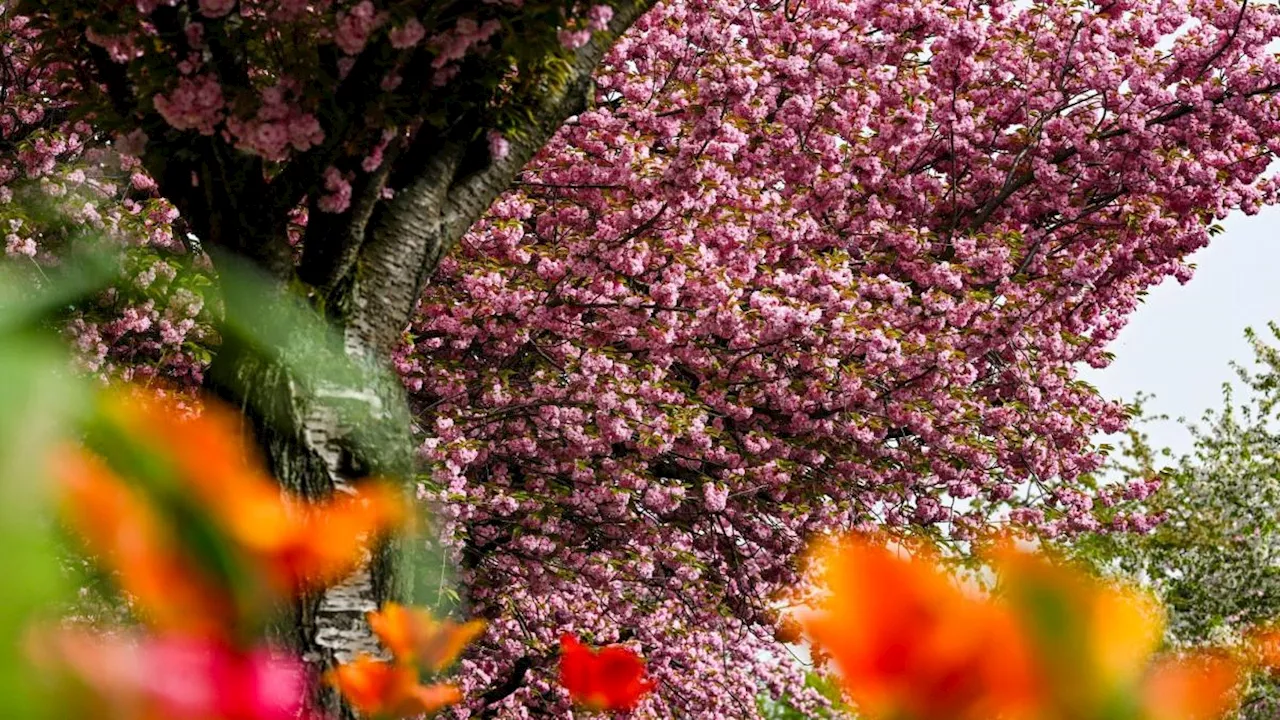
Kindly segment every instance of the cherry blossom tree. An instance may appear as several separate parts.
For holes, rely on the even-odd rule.
[[[569,698],[554,685],[555,642],[567,630],[594,644],[628,642],[644,653],[658,690],[635,711],[642,717],[752,717],[761,691],[816,703],[778,625],[809,534],[875,525],[961,543],[1008,521],[1052,536],[1096,528],[1094,503],[1143,494],[1141,487],[1095,492],[1083,479],[1102,462],[1088,437],[1124,425],[1125,411],[1073,377],[1076,363],[1106,365],[1106,347],[1150,284],[1191,275],[1185,256],[1207,242],[1219,217],[1273,201],[1280,69],[1267,47],[1280,32],[1272,7],[1214,0],[1081,2],[836,1],[611,3],[235,0],[58,1],[7,5],[0,189],[55,198],[71,217],[53,229],[0,204],[13,263],[51,263],[79,225],[96,225],[128,247],[135,277],[69,327],[93,369],[206,383],[246,407],[274,473],[291,488],[318,497],[374,471],[407,476],[419,448],[422,499],[436,508],[468,594],[492,628],[461,666],[475,715],[517,717],[567,712]],[[405,387],[378,382],[305,388],[278,361],[237,343],[222,318],[253,319],[265,299],[225,286],[217,309],[200,304],[199,285],[247,263],[338,328],[346,355],[370,366],[392,360]],[[360,613],[397,589],[382,554],[364,573],[301,608],[294,641],[321,661],[369,646]],[[390,439],[390,457],[364,452],[355,432]],[[1141,529],[1154,520],[1119,508],[1107,521]]]
[[[880,526],[962,542],[1008,521],[1054,537],[1090,529],[1148,529],[1158,518],[1125,507],[1153,490],[1143,480],[1095,493],[1086,477],[1102,460],[1090,437],[1123,426],[1126,411],[1074,377],[1076,364],[1106,365],[1106,347],[1148,287],[1168,276],[1188,279],[1187,254],[1207,243],[1217,218],[1273,200],[1277,66],[1267,47],[1280,27],[1272,9],[1214,2],[1113,4],[783,3],[768,9],[715,1],[664,4],[641,19],[597,72],[597,104],[562,130],[439,268],[397,362],[428,435],[422,449],[437,468],[424,489],[451,517],[465,586],[493,625],[494,652],[470,660],[476,679],[524,677],[505,707],[561,707],[542,673],[558,631],[569,625],[643,647],[660,686],[646,712],[655,717],[737,717],[753,713],[750,698],[762,686],[803,696],[796,664],[774,636],[806,536],[838,528]]]

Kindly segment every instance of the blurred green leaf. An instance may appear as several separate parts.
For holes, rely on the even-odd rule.
[[[115,275],[115,266],[106,255],[91,252],[79,255],[65,262],[55,270],[50,268],[42,277],[38,291],[32,292],[33,283],[21,278],[18,270],[9,265],[0,266],[0,336],[37,326],[73,305],[88,294],[105,286]]]
[[[41,686],[26,655],[28,631],[36,620],[55,620],[46,614],[63,603],[65,589],[59,566],[52,514],[49,499],[51,485],[47,464],[79,408],[83,406],[85,388],[76,380],[53,371],[67,363],[59,345],[39,334],[0,332],[0,545],[5,548],[5,582],[0,583],[0,697],[4,698],[4,717],[33,718],[52,716],[41,695]]]

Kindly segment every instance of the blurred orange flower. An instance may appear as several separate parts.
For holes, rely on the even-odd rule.
[[[647,677],[643,659],[631,649],[616,645],[593,649],[583,644],[573,635],[566,634],[561,637],[560,682],[574,702],[587,709],[607,711],[625,711],[634,708],[639,701],[655,687],[655,683]]]
[[[908,717],[917,720],[986,720],[993,717],[1035,718],[1040,703],[1040,678],[1030,648],[1015,617],[1001,604],[983,601],[966,594],[928,559],[900,557],[872,538],[856,536],[840,540],[814,556],[823,569],[827,597],[813,610],[798,614],[806,633],[836,664],[844,684],[860,709],[872,717]]]
[[[455,686],[448,684],[421,685],[416,667],[410,665],[380,661],[367,656],[361,656],[353,662],[341,665],[327,675],[327,679],[357,710],[368,716],[380,718],[401,718],[436,712],[461,700],[461,693]]]
[[[923,552],[909,558],[895,553],[876,537],[854,536],[837,540],[813,555],[827,594],[799,618],[814,644],[832,658],[851,697],[868,717],[901,720],[1097,720],[1218,720],[1234,709],[1245,666],[1229,655],[1205,653],[1155,660],[1165,621],[1160,607],[1148,593],[1101,580],[1038,553],[1020,551],[1009,541],[1000,541],[985,556],[1001,580],[996,597],[981,597],[965,592]],[[1255,652],[1265,658],[1276,645],[1274,636],[1257,637]]]
[[[303,502],[286,498],[245,439],[239,415],[219,404],[206,401],[200,414],[193,417],[168,396],[116,393],[105,402],[105,412],[132,440],[149,445],[148,450],[168,460],[185,489],[193,493],[234,539],[252,551],[273,571],[271,578],[280,588],[291,592],[310,586],[322,586],[342,578],[361,562],[366,537],[385,530],[404,519],[399,495],[384,483],[365,482],[356,494],[337,493],[324,502]]]
[[[117,574],[123,590],[133,598],[146,618],[159,627],[203,634],[215,633],[230,622],[233,611],[230,599],[213,580],[192,565],[190,559],[181,554],[175,537],[138,490],[123,482],[98,459],[71,447],[54,462],[54,471],[64,488],[64,510],[69,522],[105,566]]]
[[[77,452],[59,468],[67,493],[68,514],[95,552],[111,560],[124,585],[162,626],[196,631],[198,623],[229,628],[234,619],[268,611],[271,597],[331,584],[354,570],[366,556],[368,541],[403,519],[401,495],[386,483],[364,482],[355,492],[338,492],[328,500],[312,502],[289,498],[263,469],[240,431],[236,414],[210,402],[195,416],[172,399],[139,391],[107,393],[102,409],[110,441],[110,457],[139,482],[127,483],[102,462]],[[213,532],[197,538],[193,523],[208,522]],[[172,514],[176,507],[187,516],[180,520]]]
[[[1214,720],[1224,717],[1236,708],[1239,700],[1238,691],[1245,670],[1238,661],[1223,654],[1204,652],[1187,656],[1167,658],[1156,663],[1145,678],[1142,689],[1143,720]]]
[[[369,613],[368,619],[373,630],[380,640],[400,662],[413,662],[434,672],[439,672],[452,665],[464,648],[483,632],[486,624],[481,620],[473,620],[460,624],[448,619],[436,620],[429,611],[419,608],[407,608],[395,603],[387,603],[380,612]]]
[[[1045,666],[1052,703],[1067,717],[1091,717],[1099,714],[1125,696],[1132,694],[1159,646],[1164,625],[1164,612],[1152,596],[1135,588],[1104,582],[1065,564],[1051,562],[1044,554],[1017,550],[1011,542],[1001,542],[987,556],[1000,578],[1002,595],[1020,617],[1040,663]]]
[[[263,528],[255,536],[244,532],[237,537],[252,548],[254,542],[266,565],[273,569],[272,579],[285,590],[293,591],[326,586],[343,578],[357,567],[364,558],[368,540],[398,523],[404,514],[399,493],[384,483],[367,482],[353,494],[338,494],[326,501],[306,504],[299,502],[287,504],[286,520],[274,531]]]
[[[1249,648],[1256,663],[1265,668],[1272,670],[1280,669],[1280,629],[1273,625],[1257,628],[1249,638]]]

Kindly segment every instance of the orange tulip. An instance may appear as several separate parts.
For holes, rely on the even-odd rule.
[[[1104,585],[1095,589],[1090,607],[1089,626],[1091,659],[1104,684],[1111,685],[1130,684],[1139,677],[1160,644],[1164,622],[1163,610],[1151,596],[1136,589],[1113,585]]]
[[[341,665],[329,673],[327,678],[357,710],[368,716],[380,718],[401,718],[436,712],[461,700],[461,693],[455,686],[447,684],[423,685],[419,683],[417,670],[410,665],[386,663],[364,655],[353,662]]]
[[[1249,638],[1249,645],[1255,662],[1262,667],[1273,671],[1280,668],[1280,630],[1273,626],[1256,629]]]
[[[254,499],[263,503],[259,510],[270,508],[267,490],[278,495],[278,487],[264,470],[261,462],[247,441],[242,419],[237,413],[216,402],[205,402],[197,415],[182,407],[175,398],[130,388],[105,395],[101,413],[133,442],[146,444],[149,451],[161,455],[185,487],[192,490],[222,517],[232,520],[233,510],[243,509],[244,499]],[[239,524],[248,529],[258,517],[251,516]]]
[[[1225,717],[1237,707],[1239,686],[1243,676],[1243,670],[1239,662],[1225,655],[1210,653],[1200,653],[1186,657],[1165,659],[1157,663],[1147,676],[1143,685],[1142,702],[1145,720],[1217,720]]]
[[[634,708],[639,701],[655,687],[655,683],[647,677],[643,659],[630,649],[615,645],[596,650],[585,646],[572,635],[566,634],[561,637],[560,681],[574,702],[587,709],[601,711],[626,711]]]
[[[243,531],[238,537],[247,544],[253,543],[272,573],[273,580],[288,592],[326,586],[340,580],[359,566],[365,556],[368,542],[376,535],[395,525],[404,514],[399,493],[384,483],[366,483],[353,494],[338,494],[326,501],[310,504],[292,503],[281,526],[274,531],[262,530],[257,537]]]
[[[903,559],[868,538],[852,537],[840,541],[816,557],[825,571],[827,598],[813,611],[801,613],[799,619],[810,639],[835,662],[844,684],[860,709],[871,717],[908,717],[918,720],[987,720],[992,717],[1034,717],[1039,703],[1040,674],[1018,621],[1005,605],[978,600],[965,594],[931,563],[919,558]]]
[[[227,631],[237,622],[266,612],[276,597],[329,585],[350,573],[366,558],[369,541],[399,521],[403,513],[399,494],[384,483],[362,483],[359,489],[316,502],[290,498],[267,474],[244,440],[235,414],[211,402],[195,417],[171,399],[137,392],[116,392],[104,399],[103,417],[121,445],[123,464],[140,470],[137,485],[124,482],[102,463],[77,452],[61,466],[72,522],[120,575],[122,585],[159,625],[197,632]],[[158,511],[160,504],[179,502],[218,534],[191,544],[191,530]],[[218,567],[202,567],[200,557],[208,557],[210,539],[217,543]]]
[[[1146,671],[1161,640],[1164,621],[1163,611],[1152,596],[1135,588],[1104,582],[1068,566],[1052,562],[1042,554],[1020,551],[1008,542],[1002,543],[988,556],[1002,580],[1005,597],[1015,607],[1034,643],[1039,660],[1046,667],[1052,701],[1068,717],[1088,717],[1101,714],[1121,697],[1131,696]]]
[[[269,579],[280,591],[287,592],[333,583],[354,569],[362,561],[368,537],[388,529],[403,517],[398,495],[384,484],[366,483],[354,494],[339,493],[327,501],[307,502],[286,497],[246,441],[239,416],[217,403],[206,402],[200,414],[193,417],[169,397],[120,392],[107,397],[103,413],[133,441],[146,446],[148,451],[166,461],[177,479],[177,489],[192,494],[230,538],[248,551],[269,574]]]
[[[405,607],[395,603],[387,603],[380,612],[368,613],[368,619],[374,632],[398,661],[407,663],[414,662],[434,672],[439,672],[452,665],[465,647],[484,631],[485,623],[478,619],[459,624],[451,620],[437,620],[425,609]]]
[[[179,552],[179,546],[171,532],[139,493],[110,471],[102,462],[71,448],[54,463],[54,471],[64,490],[64,511],[70,523],[86,541],[88,548],[108,568],[115,572],[123,590],[135,600],[146,619],[161,628],[208,635],[227,625],[233,613],[230,599],[213,581],[195,567],[190,560]]]

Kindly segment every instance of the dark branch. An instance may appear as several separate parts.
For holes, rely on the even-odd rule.
[[[479,716],[481,718],[493,718],[497,712],[493,706],[518,690],[524,683],[525,676],[532,667],[534,659],[529,655],[524,655],[515,661],[510,674],[502,683],[486,691],[480,698],[483,703],[483,708]]]
[[[462,124],[453,126],[466,137],[427,135],[415,139],[407,154],[413,160],[421,149],[434,149],[414,181],[398,191],[394,199],[380,207],[370,224],[370,233],[356,262],[350,328],[369,349],[388,353],[407,324],[429,274],[500,194],[508,189],[522,169],[570,116],[585,109],[595,68],[623,32],[648,9],[652,0],[640,0],[617,9],[608,29],[598,33],[574,54],[567,79],[552,89],[533,107],[529,125],[514,129],[508,156],[479,166],[475,171],[458,175],[466,160],[487,152],[485,136]],[[431,132],[426,126],[419,133]]]

